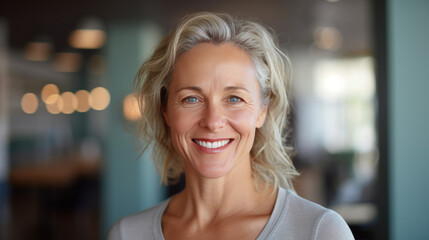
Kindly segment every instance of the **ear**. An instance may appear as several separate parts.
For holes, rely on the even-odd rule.
[[[261,107],[260,112],[257,118],[256,124],[256,128],[261,128],[263,125],[265,121],[268,109],[268,106],[262,106],[262,109]]]
[[[170,123],[169,119],[168,114],[165,108],[163,108],[163,114],[164,120],[168,127],[169,126],[170,128]]]

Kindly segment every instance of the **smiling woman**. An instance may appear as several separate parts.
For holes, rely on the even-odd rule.
[[[154,161],[165,183],[173,183],[184,171],[187,185],[183,191],[152,208],[121,219],[110,230],[108,239],[353,239],[350,229],[338,214],[301,198],[293,192],[292,178],[297,175],[288,153],[289,148],[283,145],[283,137],[289,106],[287,89],[289,80],[286,57],[278,48],[271,34],[259,24],[234,18],[226,14],[198,13],[185,18],[173,32],[162,41],[151,58],[141,66],[136,81],[140,102],[145,102],[138,131],[146,147],[154,141]]]
[[[184,161],[185,173],[195,171],[196,175],[202,178],[197,180],[201,182],[206,178],[217,178],[228,175],[235,166],[242,164],[250,165],[250,151],[253,145],[256,129],[263,125],[267,110],[266,106],[262,105],[260,97],[260,89],[252,61],[245,51],[229,43],[218,45],[210,43],[201,43],[193,49],[182,54],[176,62],[169,85],[169,93],[166,108],[164,112],[165,121],[170,128],[171,139],[174,147]]]

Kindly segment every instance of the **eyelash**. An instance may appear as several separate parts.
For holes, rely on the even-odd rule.
[[[198,97],[192,96],[188,96],[181,101],[184,103],[193,104],[201,101],[200,100]],[[237,104],[240,103],[245,101],[241,98],[237,96],[229,96],[227,99],[228,102],[233,104]],[[232,101],[232,99],[237,99],[234,101]]]
[[[182,102],[187,103],[192,103],[190,104],[194,103],[199,102],[199,99],[197,97],[193,96],[191,96],[184,98],[182,101]],[[190,100],[193,99],[193,101]]]
[[[228,102],[233,103],[238,103],[243,102],[243,99],[237,96],[232,96],[228,97]],[[237,101],[231,101],[231,99],[237,99]]]

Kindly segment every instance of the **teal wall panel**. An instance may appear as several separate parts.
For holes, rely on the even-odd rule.
[[[133,80],[140,65],[151,53],[160,39],[161,34],[158,28],[152,24],[126,21],[128,22],[109,22],[107,32],[107,44],[105,50],[107,62],[107,87],[111,94],[111,103],[108,110],[108,124],[106,137],[105,156],[102,179],[102,230],[102,237],[106,234],[109,227],[122,216],[136,212],[154,205],[165,198],[165,188],[161,186],[160,181],[152,162],[150,149],[140,157],[136,147],[138,143],[133,133],[129,129],[130,124],[124,118],[122,114],[122,102],[125,96],[132,92]]]
[[[390,234],[393,240],[406,239],[428,239],[429,231],[429,148],[429,29],[429,1],[423,0],[389,0],[388,5],[388,23],[389,97],[390,113],[389,120],[390,142],[389,146],[390,164],[389,174],[390,196]]]

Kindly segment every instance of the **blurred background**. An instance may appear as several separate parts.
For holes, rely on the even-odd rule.
[[[133,134],[135,121],[140,117],[132,87],[134,77],[140,65],[152,52],[158,43],[183,15],[197,11],[222,11],[254,20],[272,28],[278,35],[281,48],[291,59],[294,73],[292,97],[294,105],[291,120],[293,124],[292,140],[296,148],[294,162],[301,174],[294,182],[299,195],[339,212],[351,227],[356,239],[426,239],[429,227],[428,212],[429,193],[425,184],[429,181],[428,136],[429,108],[425,104],[429,87],[428,75],[429,32],[424,23],[429,23],[429,1],[421,0],[404,1],[398,0],[228,0],[208,1],[186,0],[129,0],[21,1],[3,0],[0,4],[0,239],[104,239],[110,226],[122,216],[150,207],[180,190],[183,184],[166,188],[161,185],[152,163],[150,150],[139,156],[138,142]]]

